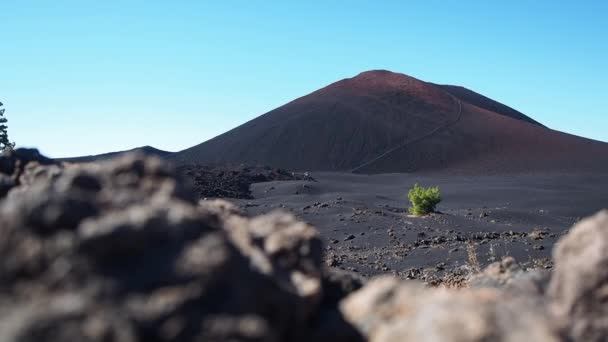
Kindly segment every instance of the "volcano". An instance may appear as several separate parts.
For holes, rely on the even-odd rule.
[[[332,84],[271,111],[223,134],[201,144],[168,156],[178,164],[195,163],[212,165],[231,164],[267,165],[295,170],[326,171],[346,171],[366,173],[379,173],[433,171],[450,171],[474,173],[545,171],[608,171],[608,144],[552,130],[520,112],[463,87],[433,84],[406,75],[383,70],[373,70]]]

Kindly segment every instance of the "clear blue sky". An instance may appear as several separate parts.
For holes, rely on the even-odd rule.
[[[368,69],[389,69],[432,82],[462,85],[518,109],[552,128],[608,142],[608,1],[298,1],[195,1],[53,1],[3,0],[0,9],[0,101],[5,103],[10,135],[19,145],[34,146],[53,157],[91,154],[149,145],[173,151],[193,146],[313,90]]]

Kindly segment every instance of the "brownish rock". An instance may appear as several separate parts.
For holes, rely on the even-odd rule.
[[[525,299],[509,296],[498,290],[489,288],[456,290],[436,288],[429,289],[410,281],[400,281],[394,278],[378,278],[369,282],[363,289],[352,294],[343,301],[340,306],[346,320],[355,325],[371,341],[524,341],[559,341],[558,337],[554,332],[549,316],[543,310]]]
[[[548,291],[548,296],[552,302],[553,313],[564,322],[568,335],[575,341],[605,341],[608,337],[608,308],[605,303],[608,287],[608,232],[608,210],[604,210],[591,217],[583,220],[576,224],[566,236],[561,239],[553,252],[555,267]]]
[[[118,159],[98,164],[32,166],[24,160],[9,160],[15,165],[28,165],[20,170],[20,179],[0,203],[0,341],[187,341],[194,340],[217,341],[304,341],[313,336],[317,339],[347,339],[358,334],[341,317],[334,308],[323,308],[321,242],[315,229],[294,219],[291,215],[277,213],[250,219],[226,202],[198,203],[194,194],[173,170],[156,159],[133,154]],[[320,316],[334,318],[323,321],[318,320]]]

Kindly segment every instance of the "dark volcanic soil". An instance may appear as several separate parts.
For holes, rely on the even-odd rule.
[[[508,255],[529,266],[551,267],[550,252],[555,241],[580,219],[605,207],[608,202],[608,175],[591,174],[571,175],[532,175],[471,177],[453,176],[426,176],[403,174],[390,174],[369,176],[337,173],[314,173],[317,182],[289,181],[254,184],[252,190],[255,200],[241,200],[236,202],[251,214],[258,214],[277,209],[287,210],[318,228],[326,244],[328,264],[368,275],[391,273],[404,277],[419,278],[432,281],[434,276],[446,270],[457,272],[459,267],[468,264],[467,244],[471,243],[481,267]],[[437,185],[441,188],[443,200],[438,207],[438,213],[425,217],[412,217],[407,214],[407,189],[417,183],[427,186]]]

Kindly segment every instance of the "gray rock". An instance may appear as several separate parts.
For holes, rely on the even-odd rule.
[[[552,302],[552,308],[556,316],[564,322],[569,336],[575,341],[605,341],[608,337],[608,307],[605,302],[608,288],[608,210],[604,210],[591,217],[583,220],[574,226],[566,236],[561,239],[553,252],[554,262],[554,272],[548,290],[548,296]]]
[[[51,159],[44,157],[36,149],[32,149],[18,148],[20,149],[10,150],[5,152],[0,155],[0,198],[4,197],[10,189],[20,184],[24,181],[26,182],[33,177],[38,177],[44,174],[42,166],[46,166],[57,165],[57,163]]]
[[[410,281],[402,281],[392,278],[378,278],[371,281],[361,290],[352,294],[343,301],[340,306],[346,320],[358,327],[363,334],[371,341],[387,342],[392,341],[551,341],[559,341],[548,315],[544,310],[517,296],[507,296],[499,290],[491,288],[454,290],[440,289],[428,289]]]
[[[232,205],[218,200],[200,204],[175,172],[157,159],[134,155],[98,164],[66,165],[51,164],[42,166],[14,155],[0,160],[4,178],[16,179],[6,198],[0,201],[0,341],[187,341],[194,340],[217,341],[295,341],[333,339],[347,340],[358,334],[341,317],[336,309],[323,306],[323,264],[321,243],[316,230],[287,214],[277,213],[250,219]],[[319,317],[333,318],[320,322]]]

